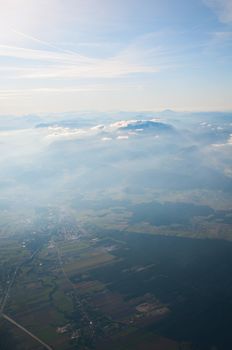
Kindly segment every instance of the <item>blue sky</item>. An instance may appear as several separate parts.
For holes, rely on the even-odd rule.
[[[1,107],[0,114],[44,113],[76,110],[159,110],[169,108],[179,110],[232,110],[232,0],[84,0],[10,0],[0,2],[0,99]]]

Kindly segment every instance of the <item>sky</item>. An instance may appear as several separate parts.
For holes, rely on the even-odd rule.
[[[232,0],[74,0],[0,0],[0,115],[95,110],[99,111],[126,110],[134,111],[171,109],[180,110],[232,110]]]

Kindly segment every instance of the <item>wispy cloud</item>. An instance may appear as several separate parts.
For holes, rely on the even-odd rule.
[[[10,58],[14,60],[18,59],[17,67],[12,66],[13,77],[17,78],[34,79],[47,79],[58,78],[63,79],[86,78],[114,78],[121,77],[133,74],[138,74],[155,73],[167,68],[167,65],[149,61],[152,53],[150,49],[139,50],[142,48],[128,47],[127,51],[120,52],[112,57],[102,58],[91,57],[71,51],[60,49],[51,43],[43,41],[32,36],[16,31],[18,35],[31,39],[32,41],[48,47],[50,49],[33,49],[24,47],[4,45],[0,45],[0,57]],[[5,71],[11,72],[11,66],[7,65]],[[30,63],[25,68],[24,62]]]
[[[223,57],[224,60],[228,57],[230,61],[231,57],[231,52],[230,48],[232,47],[232,31],[227,30],[229,31],[216,31],[211,33],[210,38],[204,50],[205,53],[214,53],[218,56]]]
[[[30,39],[28,40],[44,45],[42,46],[47,46],[49,47],[57,50],[58,49],[60,51],[58,47],[51,43],[40,39],[34,36],[30,35],[27,34],[23,32],[12,28],[11,31],[18,36],[22,37],[23,38]]]
[[[47,88],[45,87],[40,88],[24,89],[0,89],[0,100],[11,99],[17,97],[30,97],[36,94],[58,94],[82,92],[91,92],[96,91],[100,92],[109,91],[119,92],[121,90],[121,86],[107,86],[103,84],[97,84],[93,85],[89,84],[85,86],[71,87],[60,87],[62,88],[56,87]],[[127,85],[128,89],[132,87],[132,85]]]
[[[32,49],[23,47],[4,45],[0,45],[0,57],[9,57],[18,59],[19,58],[25,60],[39,61],[43,61],[47,62],[54,63],[60,62],[68,64],[76,64],[85,62],[86,63],[91,63],[96,62],[96,59],[92,59],[82,55],[75,53],[71,52],[62,52],[51,50]]]
[[[216,41],[221,42],[225,42],[230,41],[231,43],[232,37],[232,31],[218,31],[213,33],[213,37]]]
[[[232,1],[230,0],[203,0],[205,4],[211,8],[218,16],[221,22],[226,23],[232,23]]]

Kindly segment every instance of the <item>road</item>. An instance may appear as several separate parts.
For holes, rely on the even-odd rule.
[[[8,316],[4,314],[1,314],[3,318],[9,322],[14,325],[27,334],[36,341],[41,344],[44,348],[49,350],[53,350],[53,348],[44,342],[39,338],[32,333],[21,325],[14,320]]]
[[[6,291],[4,296],[2,299],[0,310],[0,317],[2,317],[6,320],[20,329],[25,333],[27,334],[36,341],[42,345],[43,345],[44,348],[50,350],[54,350],[49,345],[44,342],[39,338],[32,333],[21,325],[5,314],[3,313],[12,287],[14,283],[19,270],[24,264],[32,260],[34,260],[33,259],[39,251],[41,249],[38,249],[28,258],[21,263],[15,270],[11,280]]]
[[[5,294],[2,299],[0,309],[0,313],[1,315],[4,311],[7,301],[8,298],[12,287],[14,283],[19,270],[24,264],[32,260],[34,260],[33,259],[39,251],[41,249],[38,249],[28,258],[21,263],[20,264],[15,270],[12,278],[9,284],[7,289],[6,290]]]
[[[5,294],[2,299],[0,310],[0,314],[3,313],[6,303],[10,293],[10,291],[13,285],[19,269],[21,267],[17,267],[14,272],[13,276],[10,283],[9,284]]]

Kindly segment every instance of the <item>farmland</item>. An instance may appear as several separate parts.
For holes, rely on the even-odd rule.
[[[218,338],[216,333],[212,336],[213,329],[218,328],[222,334],[227,334],[231,319],[230,296],[231,286],[232,246],[230,242],[201,240],[172,237],[100,229],[93,225],[84,226],[69,213],[50,210],[48,215],[37,220],[37,230],[26,236],[24,232],[8,237],[1,237],[1,296],[4,313],[53,349],[61,350],[78,349],[82,350],[95,349],[130,350],[161,350],[165,349],[176,350],[209,350],[213,347],[220,350],[224,344],[229,344],[231,339],[227,337]],[[41,349],[41,345],[24,332],[1,318],[1,337],[14,343],[14,349]],[[207,312],[202,314],[202,310],[212,309],[211,304],[215,305],[215,315]],[[209,274],[209,267],[213,264],[215,274]],[[6,349],[12,348],[12,343],[8,346],[6,341]],[[218,298],[222,291],[227,294]],[[57,216],[60,222],[57,226]],[[205,330],[203,337],[201,329]]]

